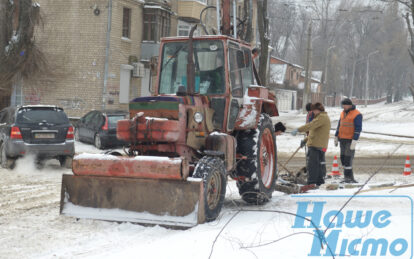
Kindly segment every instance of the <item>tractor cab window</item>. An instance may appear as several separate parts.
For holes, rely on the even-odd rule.
[[[252,60],[251,53],[250,49],[244,47],[240,49],[236,44],[232,43],[233,44],[229,44],[229,56],[230,74],[232,94],[235,97],[242,97],[245,91],[247,91],[248,87],[254,83],[253,81]]]
[[[242,74],[243,86],[244,92],[246,92],[249,86],[253,84],[254,84],[253,77],[252,59],[251,50],[247,48],[243,48],[244,59],[243,62],[244,65],[242,69]]]
[[[204,95],[210,95],[223,94],[225,91],[225,79],[223,43],[219,41],[209,40],[194,40],[193,45],[193,49],[194,53],[193,57],[195,68],[195,92]],[[179,88],[181,87],[180,91],[187,88],[187,71],[188,49],[188,42],[172,42],[164,44],[162,55],[161,72],[160,78],[159,93],[162,94],[176,94]]]
[[[231,47],[229,49],[229,69],[230,73],[231,89],[232,95],[235,97],[242,97],[243,95],[243,88],[242,73],[243,64],[244,60],[243,53],[241,50]]]

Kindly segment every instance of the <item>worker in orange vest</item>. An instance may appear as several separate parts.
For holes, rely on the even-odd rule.
[[[353,161],[355,153],[355,148],[361,132],[362,130],[362,123],[363,117],[361,113],[357,110],[355,106],[350,99],[346,98],[341,103],[343,108],[337,128],[335,136],[335,146],[338,146],[338,143],[340,143],[340,157],[342,165],[344,168],[344,178],[343,182],[348,183],[358,183],[354,178],[353,171]]]

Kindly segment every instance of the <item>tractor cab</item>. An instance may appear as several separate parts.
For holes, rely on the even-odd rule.
[[[220,37],[206,37],[194,38],[193,44],[194,82],[194,94],[214,96],[231,94],[236,97],[243,97],[243,91],[253,84],[253,75],[251,51],[247,45],[241,44],[237,41],[232,40],[225,35]],[[187,71],[189,48],[188,40],[176,41],[180,39],[175,38],[171,40],[167,38],[163,42],[160,55],[161,59],[159,68],[160,74],[157,94],[171,94],[182,95],[188,92],[187,81]],[[230,76],[230,82],[227,82],[226,75]]]
[[[182,37],[166,38],[162,40],[160,52],[158,82],[155,93],[156,96],[185,96],[193,98],[198,96],[204,96],[203,100],[208,100],[208,106],[214,111],[213,122],[215,130],[218,130],[227,132],[235,129],[237,117],[243,104],[243,97],[248,95],[248,88],[255,84],[253,69],[253,64],[250,45],[226,36],[203,36],[205,37],[186,38]],[[193,58],[188,58],[190,54]]]

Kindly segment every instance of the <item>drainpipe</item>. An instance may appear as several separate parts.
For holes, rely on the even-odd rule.
[[[221,24],[220,9],[220,0],[216,0],[216,14],[217,30],[218,30],[217,33],[219,35],[221,35],[221,29],[220,31]]]
[[[108,0],[108,19],[107,26],[106,45],[105,55],[104,74],[104,79],[102,97],[102,109],[105,110],[106,106],[107,92],[108,72],[109,62],[110,42],[111,27],[112,17],[112,0]]]
[[[237,38],[237,15],[236,0],[233,0],[233,36],[236,40]]]

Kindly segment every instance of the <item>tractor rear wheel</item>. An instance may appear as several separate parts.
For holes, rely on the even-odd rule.
[[[204,193],[203,193],[205,217],[207,222],[213,221],[217,218],[220,213],[224,201],[226,189],[226,173],[224,164],[223,160],[217,157],[205,156],[198,162],[193,175],[194,178],[202,178],[204,186]]]
[[[256,204],[263,204],[270,200],[275,187],[275,183],[277,178],[276,167],[277,160],[276,149],[276,139],[272,122],[270,116],[262,113],[257,129],[241,132],[239,134],[237,141],[237,152],[248,158],[245,160],[241,160],[237,166],[237,175],[239,179],[237,183],[238,188],[243,200],[249,203]]]

